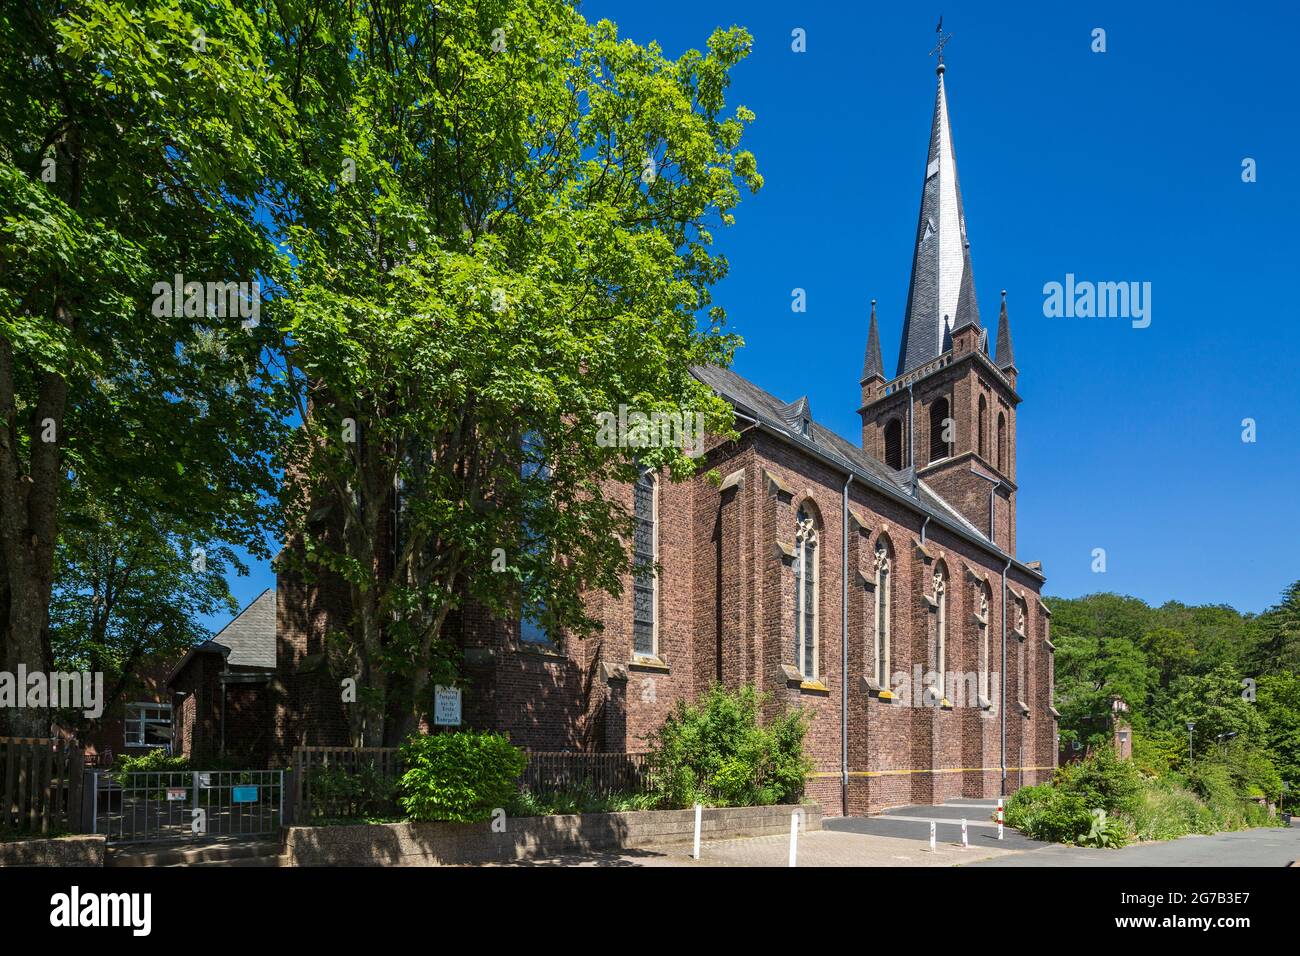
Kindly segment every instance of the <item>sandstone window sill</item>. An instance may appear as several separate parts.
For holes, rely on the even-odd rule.
[[[517,641],[512,644],[512,649],[519,654],[528,655],[547,659],[564,660],[566,656],[559,646],[550,642],[538,643]]]
[[[823,683],[815,679],[810,680],[804,680],[800,682],[799,687],[801,692],[805,692],[817,694],[829,694],[829,689]]]
[[[663,659],[658,656],[635,655],[627,664],[629,669],[639,671],[650,671],[660,673],[670,673],[670,667]]]

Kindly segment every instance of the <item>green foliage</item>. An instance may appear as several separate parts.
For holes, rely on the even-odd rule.
[[[654,793],[634,793],[600,794],[586,788],[535,791],[519,790],[514,799],[506,806],[510,817],[562,814],[621,812],[660,809],[660,796]]]
[[[336,819],[373,819],[391,810],[397,782],[382,775],[373,761],[354,768],[341,767],[328,765],[311,769],[309,777],[309,790],[311,797],[311,810],[313,817]]]
[[[1091,815],[1081,795],[1047,784],[1019,789],[1008,801],[1005,810],[1005,823],[1033,839],[1051,842],[1072,843],[1090,827]]]
[[[717,434],[732,430],[730,408],[689,373],[693,364],[729,364],[737,343],[709,291],[727,272],[727,260],[714,250],[714,229],[731,224],[742,193],[762,186],[753,155],[739,146],[752,112],[725,103],[732,69],[748,54],[752,38],[741,28],[719,30],[676,58],[621,36],[612,22],[589,23],[565,0],[444,0],[437,8],[334,5],[307,19],[267,5],[269,60],[297,116],[283,131],[289,163],[268,214],[296,255],[281,298],[267,306],[286,342],[287,382],[304,423],[294,445],[295,482],[285,490],[289,522],[303,537],[303,571],[336,575],[350,586],[354,615],[345,644],[358,665],[366,727],[395,740],[428,703],[428,685],[453,677],[457,661],[442,634],[443,622],[465,596],[502,618],[541,618],[553,639],[595,631],[587,595],[594,589],[618,594],[630,567],[630,515],[609,491],[611,478],[632,479],[639,462],[687,478],[697,463],[679,446],[614,447],[597,442],[598,415],[626,406],[644,413],[700,413]],[[376,505],[397,481],[403,489],[403,548],[390,552],[390,516]],[[498,548],[505,553],[506,570],[486,573]],[[345,438],[345,419],[354,423],[357,441]]]
[[[1100,848],[1121,848],[1127,843],[1127,830],[1124,824],[1119,818],[1109,816],[1105,810],[1098,808],[1091,811],[1091,820],[1088,832],[1079,835],[1077,843],[1081,846]]]
[[[1172,777],[1146,781],[1126,818],[1136,840],[1143,841],[1168,840],[1191,834],[1211,834],[1217,832],[1220,828],[1212,810],[1192,792],[1182,786]]]
[[[1159,777],[1178,770],[1184,765],[1187,755],[1187,738],[1174,731],[1158,730],[1150,730],[1141,732],[1134,732],[1132,739],[1132,762],[1139,772],[1151,777]]]
[[[116,779],[123,779],[126,774],[140,772],[165,773],[172,772],[186,772],[192,769],[188,758],[182,755],[171,755],[159,747],[138,755],[118,754],[110,772]]]
[[[718,806],[766,805],[799,801],[812,768],[811,759],[803,754],[803,744],[808,728],[806,712],[798,708],[779,713],[763,727],[759,714],[767,698],[749,685],[733,692],[716,685],[697,703],[680,700],[662,726],[649,738],[651,747],[647,762],[663,807],[687,807],[697,802]]]
[[[1129,761],[1119,759],[1112,748],[1102,747],[1084,760],[1063,765],[1056,772],[1053,783],[1055,787],[1078,795],[1089,810],[1100,808],[1111,814],[1119,814],[1131,810],[1142,783],[1138,769]]]
[[[508,737],[500,734],[464,731],[452,733],[410,736],[401,749],[401,761],[406,770],[400,781],[400,804],[412,820],[474,822],[488,820],[494,809],[508,807],[516,798],[517,780],[527,764],[527,754],[509,743]]]

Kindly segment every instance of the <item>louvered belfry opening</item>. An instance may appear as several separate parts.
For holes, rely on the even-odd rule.
[[[951,456],[951,446],[945,435],[950,423],[949,403],[946,397],[942,397],[935,400],[930,406],[930,461],[933,462]]]
[[[887,423],[884,430],[884,454],[885,464],[892,469],[899,470],[903,467],[902,458],[902,427],[901,420],[894,418]]]

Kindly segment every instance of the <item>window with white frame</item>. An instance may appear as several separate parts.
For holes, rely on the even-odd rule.
[[[875,682],[880,689],[889,689],[890,648],[891,640],[891,574],[892,552],[888,541],[882,537],[878,540],[875,555],[876,586],[875,590],[876,604],[875,657]]]
[[[657,520],[658,486],[657,475],[647,468],[642,471],[634,486],[634,514],[635,522],[633,552],[634,573],[633,588],[633,651],[636,656],[653,656],[657,654],[657,607],[658,583],[655,567],[657,560]]]
[[[798,511],[796,535],[796,551],[794,563],[795,598],[795,661],[800,674],[807,679],[816,679],[818,664],[818,548],[818,534],[813,519],[802,506]]]
[[[167,747],[171,741],[172,708],[171,704],[152,702],[138,702],[127,705],[125,715],[125,746],[130,747]]]

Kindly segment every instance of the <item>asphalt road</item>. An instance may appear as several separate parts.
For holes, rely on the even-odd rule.
[[[1133,845],[1117,850],[1105,850],[1053,845],[969,864],[976,866],[1009,866],[1032,867],[1068,866],[1081,867],[1283,867],[1300,860],[1300,828],[1261,828],[1216,834],[1211,836],[1188,836],[1176,840]]]
[[[894,808],[872,817],[836,817],[823,819],[823,830],[911,840],[928,845],[930,821],[936,822],[936,843],[952,845],[960,844],[962,819],[967,820],[967,836],[970,847],[1009,850],[1028,850],[1047,847],[1051,845],[1029,839],[1017,831],[1005,827],[1002,841],[998,841],[996,824],[992,820],[997,801],[966,799],[955,799],[938,806],[923,805]]]

